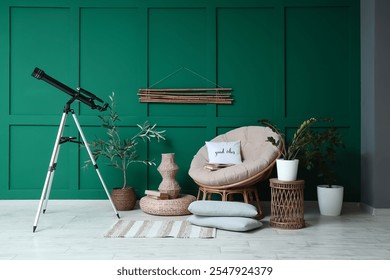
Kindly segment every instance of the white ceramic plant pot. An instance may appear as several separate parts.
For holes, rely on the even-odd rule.
[[[278,180],[285,181],[295,181],[297,177],[298,168],[299,160],[297,159],[291,160],[277,159],[276,163],[277,167],[277,172]]]
[[[336,216],[340,215],[342,207],[343,201],[344,186],[332,185],[330,188],[326,185],[318,185],[317,188],[317,194],[319,206],[320,211],[321,215],[330,216]]]

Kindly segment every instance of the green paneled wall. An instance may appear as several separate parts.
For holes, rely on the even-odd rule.
[[[240,117],[259,118],[259,111],[263,115],[274,119],[275,101],[276,97],[275,86],[275,80],[276,76],[275,69],[276,46],[275,37],[276,37],[274,24],[275,18],[275,8],[238,8],[232,9],[222,8],[217,10],[217,33],[218,81],[222,84],[229,84],[237,92],[236,101],[234,106],[220,106],[218,109],[218,117],[229,117],[233,118],[239,115]]]
[[[324,116],[329,115],[329,108],[335,108],[331,115],[337,119],[347,117],[349,113],[351,90],[347,82],[350,67],[348,25],[348,7],[322,7],[318,8],[286,8],[286,15],[286,105],[286,116],[300,117],[302,110],[312,115],[319,115]],[[312,106],[313,98],[322,106]]]
[[[126,1],[122,0],[80,1],[24,1],[12,0],[0,2],[0,139],[0,199],[38,199],[41,193],[63,108],[69,96],[50,85],[30,76],[35,66],[43,69],[46,73],[73,88],[81,86],[107,101],[112,91],[116,93],[121,121],[121,133],[130,136],[136,131],[136,124],[148,120],[167,130],[165,143],[141,143],[139,150],[142,156],[155,159],[158,166],[163,152],[175,152],[179,170],[177,177],[184,193],[196,194],[197,188],[187,173],[192,157],[204,142],[235,127],[258,124],[258,119],[272,119],[290,135],[301,121],[310,117],[334,117],[348,148],[341,152],[338,173],[342,184],[346,186],[345,201],[360,201],[360,91],[359,28],[359,0],[265,1],[246,0],[194,1]],[[53,185],[52,198],[102,199],[106,197],[93,168],[83,168],[84,162],[88,157],[86,151],[77,144],[62,145]],[[200,104],[147,104],[138,102],[137,92],[139,88],[194,87],[213,87],[217,85],[232,88],[235,102],[231,105]],[[162,179],[154,166],[133,165],[128,171],[129,182],[141,197],[146,188],[156,189]],[[87,139],[92,140],[97,136],[104,137],[105,133],[97,117],[99,113],[82,104],[74,103],[72,108],[76,111]],[[99,161],[99,167],[109,188],[121,185],[121,172]],[[305,200],[315,200],[315,179],[306,177]],[[64,135],[74,136],[79,133],[69,116]],[[265,182],[261,188],[262,199],[269,200],[269,189]]]

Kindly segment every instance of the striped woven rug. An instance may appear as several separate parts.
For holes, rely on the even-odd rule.
[[[109,238],[215,238],[216,234],[216,228],[201,227],[199,226],[193,225],[186,221],[155,221],[147,220],[143,221],[129,220],[118,220],[104,235],[104,237]]]

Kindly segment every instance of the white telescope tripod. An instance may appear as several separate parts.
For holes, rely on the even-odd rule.
[[[45,213],[50,193],[54,175],[57,165],[57,161],[60,149],[60,145],[67,142],[76,142],[74,137],[63,137],[63,133],[66,122],[67,117],[69,112],[71,113],[78,130],[82,139],[82,143],[83,143],[87,151],[91,161],[95,169],[110,202],[115,213],[118,218],[120,217],[113,202],[93,156],[90,149],[87,141],[76,116],[73,109],[70,108],[71,103],[77,98],[71,98],[66,104],[62,116],[58,131],[53,150],[48,170],[44,184],[43,189],[40,200],[33,227],[33,233],[36,230],[41,213]]]

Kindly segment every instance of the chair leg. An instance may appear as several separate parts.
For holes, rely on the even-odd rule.
[[[256,186],[254,189],[255,198],[257,206],[258,212],[257,218],[259,219],[259,220],[264,218],[264,213],[263,215],[262,208],[260,203],[260,199]]]
[[[251,201],[248,199],[248,195],[249,191],[245,190],[244,190],[242,194],[243,194],[244,201],[245,203],[249,203]]]
[[[256,190],[251,191],[253,190],[249,191],[248,193],[249,199],[248,197],[249,201],[254,201],[255,199],[253,195],[254,192],[256,192]]]
[[[201,190],[200,188],[198,189],[197,200],[200,200],[202,191]]]

